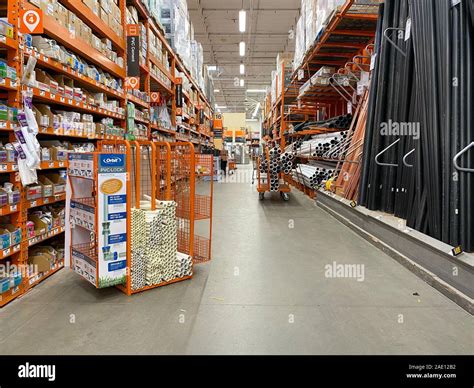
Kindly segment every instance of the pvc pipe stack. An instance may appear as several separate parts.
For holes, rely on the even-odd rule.
[[[146,234],[141,229],[145,222],[145,212],[138,209],[132,209],[131,216],[131,227],[132,231],[131,240],[132,251],[131,258],[131,284],[132,290],[136,290],[144,288],[146,285],[145,276],[146,278]]]
[[[292,176],[294,180],[303,184],[307,187],[314,189],[321,185],[325,181],[336,175],[335,174],[335,168],[324,164],[318,163],[313,164],[315,165],[301,164],[297,165],[296,169],[292,170]]]
[[[193,275],[192,274],[192,260],[191,256],[178,252],[177,251],[177,256],[176,261],[177,259],[178,269],[177,278],[181,278],[189,276]]]
[[[312,139],[293,143],[286,148],[286,152],[296,153],[298,155],[316,157],[331,159],[344,159],[347,150],[350,144],[350,139],[348,139],[348,131],[324,134],[314,136]]]
[[[312,127],[327,128],[336,129],[348,129],[350,126],[353,118],[351,114],[347,114],[340,116],[334,117],[327,120],[320,121],[304,122],[294,126],[295,132],[303,131]]]
[[[161,201],[156,201],[156,210],[151,210],[151,205],[149,201],[141,201],[141,209],[132,209],[131,266],[131,281],[133,291],[147,286],[151,286],[193,274],[191,257],[177,253],[177,236],[176,203],[172,201],[165,202]]]

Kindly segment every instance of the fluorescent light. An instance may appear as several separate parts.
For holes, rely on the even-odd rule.
[[[219,109],[225,109],[228,107],[226,106],[220,106],[217,104],[216,103],[216,108]]]
[[[214,93],[219,93],[220,91],[220,89],[214,89]]]
[[[240,86],[243,87],[245,86],[245,80],[244,79],[240,79]]]
[[[239,31],[243,33],[244,32],[246,31],[246,12],[245,10],[241,10],[239,13]]]
[[[245,66],[244,64],[240,64],[240,74],[243,75],[245,74]]]
[[[264,89],[247,89],[247,91],[245,92],[250,93],[264,93],[268,92]]]
[[[254,119],[257,115],[261,105],[262,104],[258,103],[254,112],[252,116],[253,116]]]
[[[257,119],[246,119],[247,122],[256,122],[260,120]]]
[[[211,66],[208,66],[208,71],[215,71],[217,70],[217,66],[213,65],[209,65]]]
[[[246,46],[246,45],[245,41],[241,41],[239,47],[240,56],[242,57],[245,56]]]

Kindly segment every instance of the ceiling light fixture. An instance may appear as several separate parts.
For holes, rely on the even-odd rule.
[[[250,93],[265,93],[267,92],[266,89],[247,89],[247,91],[245,92]]]
[[[245,10],[241,10],[239,13],[239,30],[242,34],[243,33],[246,31],[246,12]]]
[[[219,93],[220,91],[220,89],[214,89],[214,93]]]
[[[240,74],[243,75],[245,74],[245,66],[242,62],[242,64],[240,64]]]
[[[244,79],[240,79],[240,86],[243,87],[245,86],[245,80]]]
[[[217,70],[217,66],[213,65],[209,65],[208,67],[208,71],[215,71]]]
[[[239,47],[240,56],[242,57],[245,56],[246,46],[246,45],[245,41],[241,41]]]
[[[258,103],[254,112],[252,116],[254,118],[256,118],[257,115],[261,105],[261,103]]]

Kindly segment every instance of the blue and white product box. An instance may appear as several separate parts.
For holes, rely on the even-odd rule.
[[[127,272],[127,198],[127,184],[126,155],[122,154],[98,154],[98,201],[97,205],[98,219],[98,255],[99,275],[98,284],[99,288],[108,287],[113,285],[125,283]]]

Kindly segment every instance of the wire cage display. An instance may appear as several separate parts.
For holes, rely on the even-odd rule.
[[[130,210],[129,233],[128,272],[125,285],[116,286],[129,295],[191,278],[193,271],[192,264],[194,237],[194,186],[195,182],[194,169],[194,148],[191,143],[166,143],[143,141],[129,142],[125,141],[113,142],[104,141],[99,144],[100,149],[107,152],[121,152],[125,146],[129,158],[129,176]],[[187,214],[190,216],[182,219],[181,214]]]
[[[214,156],[211,154],[196,154],[196,186],[195,207],[195,221],[201,221],[196,223],[196,229],[194,245],[194,263],[204,263],[211,260],[212,252],[212,226],[213,204],[213,190],[214,184],[213,180],[214,170]]]

